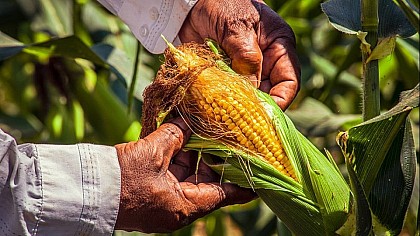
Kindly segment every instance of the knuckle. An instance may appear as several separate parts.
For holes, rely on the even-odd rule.
[[[176,145],[180,145],[182,143],[183,137],[183,133],[178,126],[177,126],[173,124],[165,124],[160,127],[162,127],[162,131],[165,135],[168,139],[169,138],[172,143]]]

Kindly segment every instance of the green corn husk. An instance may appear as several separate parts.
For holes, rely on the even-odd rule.
[[[245,150],[226,141],[222,138],[213,138],[204,134],[193,135],[185,147],[186,150],[195,150],[201,152],[206,163],[225,179],[246,188],[252,188],[271,209],[287,226],[295,235],[333,235],[346,221],[352,207],[352,202],[350,189],[330,155],[325,156],[308,140],[296,129],[291,121],[276,104],[270,96],[252,87],[252,93],[258,97],[258,102],[262,105],[275,129],[277,136],[282,140],[285,151],[293,166],[297,179],[293,179],[280,172],[266,161],[254,153]],[[166,62],[161,68],[154,82],[145,91],[142,138],[158,127],[169,112],[175,109],[185,118],[188,124],[193,125],[188,118],[190,114],[183,114],[180,106],[185,98],[189,88],[196,78],[207,69],[213,67],[223,72],[227,76],[233,76],[230,68],[226,66],[225,58],[214,48],[218,49],[211,41],[207,45],[185,44],[177,48],[170,45],[165,54]],[[244,83],[244,77],[235,74],[239,83]],[[192,127],[204,131],[206,127]],[[213,156],[205,154],[211,154],[220,158],[216,160]]]

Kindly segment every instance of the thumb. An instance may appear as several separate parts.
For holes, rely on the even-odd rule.
[[[262,65],[262,53],[260,48],[258,42],[257,36],[253,30],[249,30],[245,32],[241,32],[241,34],[232,34],[224,38],[222,42],[222,46],[225,51],[229,57],[232,61],[232,68],[238,73],[249,77],[254,86],[258,88],[260,84],[261,79]]]
[[[191,136],[191,131],[188,127],[186,123],[180,117],[172,120],[167,123],[162,124],[158,129],[149,135],[144,138],[144,141],[149,144],[149,147],[153,147],[156,158],[163,158],[159,162],[163,164],[164,168],[168,166],[171,159],[175,154],[179,152]]]

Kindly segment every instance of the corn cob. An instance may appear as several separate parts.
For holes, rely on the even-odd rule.
[[[186,92],[185,96],[179,107],[182,114],[187,117],[192,126],[198,134],[213,139],[220,139],[226,143],[244,151],[256,155],[269,163],[282,173],[297,180],[293,167],[275,130],[272,123],[263,107],[255,94],[251,84],[247,79],[240,76],[223,71],[216,67],[210,67],[203,70],[197,77]]]

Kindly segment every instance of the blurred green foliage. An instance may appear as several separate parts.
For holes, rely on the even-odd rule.
[[[111,145],[137,139],[141,128],[140,122],[143,89],[151,82],[163,58],[159,55],[153,55],[142,49],[127,27],[119,19],[108,12],[95,1],[82,0],[0,0],[0,48],[0,60],[0,128],[13,135],[18,142],[61,143],[91,142]],[[357,38],[340,33],[330,25],[320,6],[321,0],[267,0],[266,3],[289,23],[296,35],[298,54],[302,66],[301,91],[287,112],[302,133],[309,137],[320,148],[327,148],[339,164],[343,162],[342,154],[335,142],[335,135],[361,121],[361,62],[360,43]],[[288,235],[287,231],[263,203],[257,200],[246,205],[226,207],[171,235]],[[419,81],[419,34],[407,38],[398,38],[394,52],[379,61],[380,74],[381,110],[387,111],[397,103],[401,92],[413,88]],[[415,140],[417,157],[419,153],[419,113],[417,108],[410,116]],[[415,217],[417,205],[410,207],[404,232],[413,235],[415,230]],[[132,98],[129,94],[131,82],[136,80]],[[115,235],[131,235],[123,232],[116,232]]]

